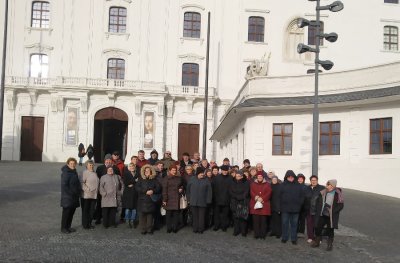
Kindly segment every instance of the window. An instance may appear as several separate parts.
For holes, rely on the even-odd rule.
[[[384,0],[384,3],[389,3],[398,4],[399,2],[399,0]]]
[[[36,1],[32,3],[32,4],[31,27],[38,28],[49,28],[50,14],[50,6],[49,2]]]
[[[182,86],[198,86],[199,80],[199,65],[194,63],[184,63],[182,66]]]
[[[398,28],[394,26],[385,26],[384,29],[384,50],[395,51],[399,50],[398,49]]]
[[[198,38],[200,38],[201,22],[201,16],[199,13],[193,12],[185,12],[184,17],[184,26],[183,37]]]
[[[249,17],[248,28],[248,41],[257,42],[264,42],[264,34],[265,20],[263,17],[259,17],[251,16],[253,17]]]
[[[306,55],[299,54],[297,51],[297,45],[300,43],[304,43],[304,29],[297,26],[298,19],[293,19],[290,23],[287,28],[286,33],[285,46],[284,55],[286,59],[293,61],[300,61],[305,58],[303,57]]]
[[[289,124],[288,123],[284,124],[273,124],[273,155],[291,155],[292,153],[292,136],[293,124]]]
[[[320,132],[319,153],[321,155],[339,155],[340,153],[340,123],[341,122],[338,121],[334,122],[321,122],[320,125]]]
[[[392,118],[381,118],[379,119],[370,119],[370,154],[392,154]]]
[[[126,31],[126,23],[127,13],[126,8],[120,7],[111,7],[109,10],[109,32],[114,33],[125,33]]]
[[[32,54],[30,58],[30,72],[29,76],[31,77],[38,78],[47,78],[48,76],[48,68],[49,70],[48,63],[48,56],[44,54]]]
[[[125,77],[125,60],[121,59],[112,58],[108,60],[107,73],[107,78],[110,79],[124,79]]]
[[[311,45],[316,45],[317,31],[317,26],[310,26],[312,25],[308,26],[308,44]],[[324,24],[321,20],[320,22],[320,34],[323,34],[324,32]],[[320,38],[320,44],[322,47],[323,43],[323,39],[321,38]],[[311,22],[315,22],[317,21],[313,21]]]

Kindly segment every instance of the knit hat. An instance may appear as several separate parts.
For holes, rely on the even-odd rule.
[[[335,179],[331,179],[329,180],[328,180],[327,184],[329,184],[333,186],[335,189],[337,185],[337,180]]]
[[[150,155],[154,154],[154,153],[158,155],[158,152],[154,149],[153,149],[150,154]]]
[[[112,160],[112,158],[111,154],[106,154],[104,158],[104,160],[108,160],[108,159]]]
[[[301,173],[300,173],[296,176],[298,177],[296,178],[301,177],[305,180],[305,176]]]
[[[220,167],[222,171],[229,171],[229,166],[227,165],[223,165]]]
[[[204,175],[205,169],[202,167],[198,167],[196,170],[196,175],[200,175],[198,174],[203,173]]]

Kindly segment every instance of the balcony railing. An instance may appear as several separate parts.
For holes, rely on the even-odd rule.
[[[159,82],[149,82],[115,79],[95,79],[91,78],[69,77],[45,78],[22,77],[14,76],[6,76],[6,87],[23,88],[35,88],[45,90],[53,90],[55,91],[60,88],[64,90],[69,89],[73,90],[75,89],[97,91],[137,92],[150,93],[164,93],[168,92],[171,96],[186,97],[188,96],[193,97],[203,97],[205,93],[205,87],[183,86],[166,86],[165,83]],[[211,87],[209,89],[209,96],[212,97],[215,95],[215,89]]]

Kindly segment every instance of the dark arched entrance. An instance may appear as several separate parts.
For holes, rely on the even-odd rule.
[[[123,111],[119,109],[113,107],[109,107],[100,110],[95,114],[94,121],[94,138],[95,160],[97,162],[103,162],[105,154],[110,153],[110,154],[114,151],[119,151],[121,154],[121,158],[125,158],[126,152],[127,143],[128,125],[128,118],[127,114]]]

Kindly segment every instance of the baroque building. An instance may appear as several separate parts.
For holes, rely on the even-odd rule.
[[[171,150],[176,159],[184,152],[202,151],[208,11],[211,15],[209,82],[207,121],[207,158],[221,162],[224,157],[230,158],[232,163],[239,164],[245,158],[262,163],[282,177],[287,168],[309,175],[311,171],[311,155],[313,76],[305,74],[314,64],[314,57],[311,53],[299,55],[295,50],[299,42],[315,46],[315,28],[297,28],[298,18],[315,19],[315,2],[306,1],[246,0],[121,0],[53,1],[9,0],[8,32],[2,156],[3,160],[63,161],[70,156],[76,156],[78,143],[95,146],[95,159],[101,161],[105,153],[119,149],[127,159],[142,148],[148,155],[153,148],[161,152]],[[396,0],[375,0],[366,7],[363,0],[344,1],[345,9],[338,13],[323,12],[321,28],[327,33],[334,31],[340,35],[336,43],[321,41],[321,58],[334,60],[335,65],[330,72],[322,72],[320,80],[320,177],[324,180],[336,176],[342,186],[400,197],[396,191],[376,181],[389,182],[400,167],[400,139],[394,135],[400,130],[399,95],[400,80],[399,21],[400,5]],[[330,4],[328,0],[321,0],[322,5]],[[369,10],[360,12],[360,5]]]

